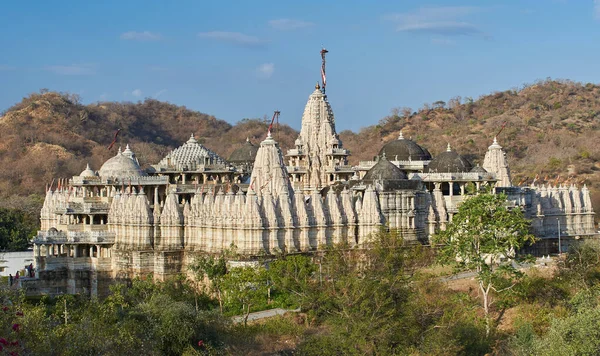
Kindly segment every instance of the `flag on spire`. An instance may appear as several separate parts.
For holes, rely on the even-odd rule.
[[[326,68],[325,70],[326,63],[326,59],[325,57],[326,55],[329,51],[324,48],[322,48],[322,50],[320,52],[322,60],[321,72],[322,86],[323,93],[325,93],[326,83]]]
[[[117,140],[117,137],[119,133],[121,130],[122,129],[118,129],[115,133],[114,138],[110,145],[108,146],[108,150],[109,150],[113,147]]]
[[[281,111],[274,111],[274,113],[270,124],[268,128],[268,134],[270,134],[272,130],[273,124],[275,120],[275,118],[279,116],[280,112]]]

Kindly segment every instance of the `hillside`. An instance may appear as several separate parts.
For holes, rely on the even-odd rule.
[[[440,101],[425,105],[417,111],[406,108],[393,109],[391,114],[375,125],[364,128],[358,133],[343,131],[340,136],[345,146],[354,152],[353,161],[371,159],[385,143],[396,138],[401,128],[405,137],[409,137],[430,150],[433,155],[446,149],[447,142],[460,153],[467,156],[475,163],[481,163],[488,146],[506,121],[506,125],[498,137],[498,141],[506,150],[514,183],[531,183],[535,176],[539,174],[538,184],[546,178],[548,182],[556,182],[557,177],[561,183],[570,177],[569,183],[585,183],[591,188],[593,201],[596,211],[600,211],[600,147],[597,143],[600,136],[600,86],[589,83],[583,84],[566,81],[545,80],[521,88],[485,95],[477,99],[455,97],[446,102]]]
[[[203,143],[225,158],[234,150],[243,144],[248,136],[256,144],[265,134],[268,125],[260,119],[245,119],[233,126],[212,116],[167,103],[149,99],[136,103],[124,103],[104,102],[82,106],[77,95],[43,91],[39,93],[32,94],[4,112],[0,119],[0,165],[11,169],[0,169],[0,206],[14,207],[34,212],[40,209],[45,186],[55,178],[66,178],[80,173],[88,162],[96,170],[109,158],[115,154],[119,145],[130,144],[136,153],[143,168],[156,163],[171,150],[184,143],[192,132]],[[284,147],[289,147],[298,134],[287,125],[281,125],[276,137]],[[117,143],[111,151],[107,150],[117,130],[121,128]]]
[[[455,97],[447,102],[439,101],[415,111],[408,108],[395,109],[377,124],[364,128],[358,133],[343,131],[340,136],[345,146],[353,152],[350,163],[372,158],[385,143],[396,138],[400,130],[435,154],[444,150],[447,143],[476,163],[481,161],[489,144],[506,121],[506,126],[499,136],[499,143],[506,149],[515,183],[526,180],[530,182],[536,174],[553,181],[559,174],[561,181],[571,176],[571,182],[586,182],[591,188],[595,209],[600,210],[600,148],[596,144],[600,119],[600,85],[548,80],[521,88],[493,93],[476,99]],[[121,129],[118,142],[131,144],[143,165],[156,163],[170,150],[183,143],[192,132],[207,146],[226,158],[248,137],[260,141],[266,130],[266,124],[260,119],[244,119],[233,126],[212,116],[167,103],[149,99],[136,103],[101,102],[88,105],[81,104],[77,95],[43,91],[31,95],[7,110],[0,118],[0,165],[11,168],[0,170],[0,197],[3,205],[34,211],[39,208],[44,188],[55,177],[69,177],[83,170],[87,161],[95,169],[116,152],[107,150],[116,130]],[[287,125],[281,125],[277,138],[283,149],[291,147],[298,133]]]

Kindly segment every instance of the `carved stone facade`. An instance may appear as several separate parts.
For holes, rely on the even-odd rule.
[[[298,138],[295,142],[295,148],[288,151],[287,156],[289,160],[288,170],[294,186],[306,191],[313,189],[319,189],[339,181],[347,181],[354,175],[354,170],[348,164],[347,158],[350,153],[344,148],[336,132],[334,114],[325,94],[317,84],[314,92],[310,95],[303,114],[301,130]]]
[[[483,167],[474,166],[450,148],[433,157],[428,151],[402,136],[384,147],[376,160],[349,167],[347,161],[348,154],[337,135],[332,110],[325,96],[318,87],[309,97],[302,119],[302,128],[295,147],[284,157],[276,141],[268,134],[255,152],[254,163],[240,170],[191,138],[150,169],[143,171],[130,147],[106,162],[96,174],[88,165],[81,174],[48,189],[41,213],[41,229],[34,241],[35,262],[38,272],[37,291],[54,294],[73,293],[105,294],[110,283],[116,279],[152,274],[159,279],[188,271],[187,266],[198,254],[219,253],[234,246],[239,254],[249,259],[259,256],[315,251],[331,244],[345,242],[351,247],[363,245],[381,227],[400,231],[405,239],[426,244],[431,235],[446,228],[464,199],[486,187],[496,192],[505,192],[514,206],[522,208],[532,221],[534,233],[542,239],[555,239],[559,229],[564,238],[582,238],[595,236],[594,215],[588,189],[571,186],[512,187],[505,154],[495,139],[486,154]]]

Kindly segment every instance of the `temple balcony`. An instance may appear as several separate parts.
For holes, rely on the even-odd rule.
[[[497,179],[493,173],[483,173],[469,172],[459,173],[461,172],[453,173],[436,173],[431,172],[427,173],[409,173],[408,178],[411,179],[421,180],[427,182],[459,181],[496,181]]]
[[[136,186],[141,185],[165,185],[169,183],[169,177],[165,176],[145,176],[143,177],[110,178],[101,178],[100,183],[104,185],[132,185]],[[73,177],[73,183],[77,185],[79,181],[83,181],[83,179],[75,179],[80,177]]]
[[[79,243],[86,244],[113,244],[115,240],[115,232],[110,232],[105,230],[106,231],[39,231],[34,240],[35,244],[75,244]]]
[[[102,224],[97,224],[93,225],[87,224],[69,224],[71,225],[67,225],[67,231],[70,232],[90,232],[107,231],[108,227],[108,225]]]

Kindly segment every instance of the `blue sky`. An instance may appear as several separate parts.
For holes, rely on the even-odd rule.
[[[80,94],[85,103],[100,101],[135,101],[153,97],[207,113],[232,123],[248,117],[270,116],[275,109],[282,111],[281,120],[298,129],[306,100],[320,76],[320,48],[328,48],[327,93],[335,114],[338,131],[375,124],[395,107],[409,106],[415,109],[429,103],[457,96],[476,98],[497,90],[505,90],[548,77],[595,83],[600,82],[600,0],[442,1],[241,1],[105,1],[25,1],[3,2],[0,9],[0,110],[6,109],[28,94],[43,88]]]

